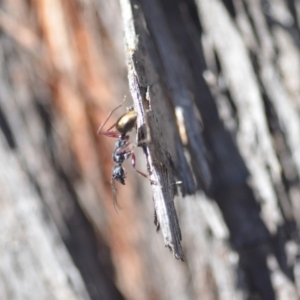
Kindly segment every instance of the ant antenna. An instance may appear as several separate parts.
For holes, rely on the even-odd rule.
[[[117,189],[115,185],[115,180],[113,177],[111,180],[111,186],[113,194],[113,202],[116,213],[117,211],[117,214],[120,209],[121,211],[121,208],[118,203],[117,198]]]

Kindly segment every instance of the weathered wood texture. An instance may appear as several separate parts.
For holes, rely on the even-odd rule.
[[[299,259],[300,193],[300,117],[300,1],[179,0],[31,0],[5,0],[0,3],[0,225],[0,299],[281,299],[300,299]],[[136,174],[128,162],[124,164],[127,172],[126,186],[118,186],[117,198],[122,210],[114,211],[110,182],[112,163],[111,156],[115,140],[95,134],[110,110],[120,103],[125,94],[128,106],[133,104],[138,113],[137,140],[151,139],[136,149],[138,169],[149,173],[152,183]],[[125,105],[111,117],[110,125],[125,111]],[[135,143],[135,129],[130,138]]]

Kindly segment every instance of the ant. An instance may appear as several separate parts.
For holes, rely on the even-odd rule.
[[[123,162],[131,156],[131,162],[134,169],[138,174],[148,179],[153,183],[153,181],[147,175],[136,169],[136,158],[133,149],[139,145],[135,144],[129,142],[129,137],[128,133],[136,126],[137,116],[137,112],[132,109],[134,108],[128,108],[128,111],[124,114],[111,126],[105,131],[101,131],[110,118],[115,111],[123,105],[121,104],[110,112],[102,124],[99,128],[97,133],[109,137],[116,138],[118,139],[115,145],[115,148],[112,156],[114,161],[115,165],[112,170],[111,184],[114,195],[114,204],[116,208],[117,206],[116,194],[117,190],[115,186],[115,180],[124,185],[126,176],[125,170],[122,166]],[[115,130],[112,129],[115,128]],[[138,143],[141,144],[141,142]]]

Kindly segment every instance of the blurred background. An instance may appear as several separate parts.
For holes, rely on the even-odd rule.
[[[1,0],[0,8],[0,299],[113,299],[300,299],[299,233],[300,217],[300,0],[109,0]],[[109,124],[113,124],[132,102],[128,82],[129,60],[131,53],[127,28],[129,23],[136,26],[136,40],[141,39],[150,55],[146,58],[156,66],[157,85],[165,91],[166,97],[159,100],[168,104],[176,122],[168,125],[182,138],[175,142],[192,166],[195,188],[182,197],[180,193],[174,199],[181,230],[185,261],[176,260],[166,247],[161,233],[154,224],[154,207],[150,182],[136,174],[129,162],[124,163],[127,174],[125,186],[117,185],[120,210],[116,212],[110,183],[115,139],[97,135],[98,127],[126,95],[126,102],[110,119]],[[137,156],[137,169],[147,173],[147,164],[142,148],[134,150]],[[192,120],[180,119],[174,107],[194,113]],[[202,170],[204,163],[209,166],[210,186],[205,188]],[[150,65],[137,57],[134,62],[147,74]],[[184,179],[187,175],[175,164],[176,176]],[[202,151],[206,161],[199,162],[195,157]],[[156,138],[155,146],[163,142]],[[135,131],[130,138],[135,140]]]

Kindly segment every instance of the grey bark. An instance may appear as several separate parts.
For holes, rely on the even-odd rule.
[[[0,141],[0,159],[1,163],[0,174],[0,221],[0,299],[107,299],[112,298],[117,299],[122,297],[111,281],[109,271],[110,261],[108,255],[104,264],[106,269],[105,273],[98,260],[97,247],[102,243],[101,239],[97,242],[91,225],[77,203],[80,194],[87,196],[89,191],[80,180],[74,182],[74,177],[78,176],[78,171],[72,161],[74,159],[67,143],[68,137],[66,126],[58,117],[53,109],[46,71],[42,67],[37,56],[29,51],[14,38],[13,33],[8,30],[0,36],[0,126],[1,130]]]
[[[47,42],[39,40],[42,30],[36,30],[36,20],[23,26],[29,18],[33,5],[23,1],[1,4],[0,69],[0,191],[0,299],[297,299],[300,294],[299,261],[300,165],[299,151],[300,131],[299,111],[300,77],[300,1],[163,0],[77,1],[44,0],[36,3],[52,4],[47,28],[60,28],[60,39],[53,35]],[[113,209],[105,166],[110,163],[112,146],[96,134],[98,124],[126,92],[126,84],[132,96],[134,107],[138,114],[137,143],[145,141],[140,145],[145,155],[138,158],[138,167],[146,161],[151,181],[137,177],[126,164],[128,189],[118,186],[118,199],[125,208],[117,214]],[[107,105],[104,100],[112,96],[117,99]],[[85,70],[81,61],[88,62],[91,56],[92,61]],[[59,17],[54,25],[50,23],[56,12]],[[89,162],[84,165],[78,149]],[[101,117],[96,120],[91,117],[97,111]],[[19,16],[15,9],[19,4],[22,8]],[[165,245],[172,251],[173,256],[161,246]],[[127,73],[129,85],[123,81]],[[153,222],[153,206],[155,211],[155,226]],[[61,104],[67,111],[57,109]],[[47,9],[40,16],[47,17]],[[125,48],[123,52],[123,32]]]

